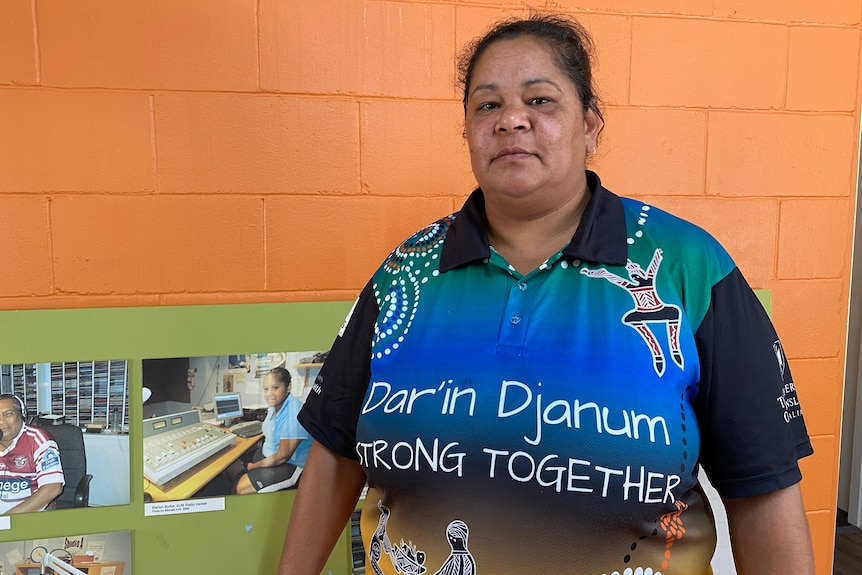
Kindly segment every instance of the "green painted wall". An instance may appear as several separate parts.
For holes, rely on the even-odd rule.
[[[274,574],[295,492],[226,497],[225,511],[151,517],[144,517],[142,445],[141,360],[145,358],[209,356],[226,354],[328,349],[353,302],[314,303],[23,311],[0,312],[0,363],[17,363],[117,359],[130,360],[130,427],[131,503],[126,506],[52,511],[11,517],[11,530],[0,531],[0,541],[12,541],[101,532],[131,530],[134,574],[139,575],[187,573],[217,573]],[[345,532],[324,573],[343,575],[350,573],[349,538]]]

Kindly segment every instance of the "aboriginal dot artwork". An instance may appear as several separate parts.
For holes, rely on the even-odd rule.
[[[376,326],[372,348],[372,355],[378,359],[397,351],[408,334],[420,303],[421,286],[437,273],[437,266],[433,263],[440,257],[438,248],[446,234],[454,216],[450,216],[424,228],[409,238],[393,251],[381,267],[385,272],[382,281],[373,285],[375,296],[382,313],[381,319]]]
[[[630,245],[634,245],[637,239],[643,237],[644,233],[642,228],[647,222],[651,208],[651,206],[645,204],[641,206],[639,215],[637,221],[638,228],[632,236],[627,237],[627,243]]]

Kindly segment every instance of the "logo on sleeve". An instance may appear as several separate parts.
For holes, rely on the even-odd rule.
[[[776,340],[773,344],[773,349],[777,362],[782,382],[782,394],[776,398],[784,413],[784,419],[788,423],[801,416],[801,409],[799,404],[794,382],[790,381],[786,382],[787,366],[786,357],[782,347],[780,341]]]
[[[776,398],[779,404],[784,411],[784,416],[785,422],[789,423],[794,419],[801,416],[801,410],[793,381],[782,385],[782,395]]]
[[[312,391],[319,396],[322,392],[322,386],[324,379],[322,375],[318,374],[312,386]]]
[[[59,454],[57,450],[52,448],[48,448],[45,452],[42,458],[41,463],[41,469],[43,472],[60,468],[60,461]]]
[[[773,344],[773,351],[777,360],[782,380],[784,382],[786,367],[786,357],[784,353],[783,349],[779,340],[776,340]]]

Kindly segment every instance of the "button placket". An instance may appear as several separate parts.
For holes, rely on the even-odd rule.
[[[521,278],[510,284],[506,305],[503,311],[501,328],[498,343],[498,349],[501,353],[518,354],[522,353],[525,342],[529,317],[532,312],[533,294],[528,280]]]

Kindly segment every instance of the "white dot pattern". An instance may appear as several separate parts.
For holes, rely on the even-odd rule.
[[[651,206],[644,204],[641,208],[637,222],[638,226],[642,227],[646,224],[648,219]],[[643,229],[637,229],[632,236],[627,238],[627,245],[632,245],[636,243],[636,239],[643,237]]]
[[[382,268],[393,278],[388,285],[377,283],[373,285],[375,297],[382,312],[382,319],[376,324],[372,347],[372,355],[378,359],[389,355],[400,347],[409,331],[418,309],[421,295],[421,286],[428,282],[430,277],[438,277],[439,271],[431,263],[439,258],[436,249],[442,242],[454,217],[449,216],[419,231],[393,251],[384,263]]]
[[[646,568],[638,567],[636,568],[627,568],[622,572],[618,571],[614,571],[609,575],[662,575],[660,571],[655,571],[651,568]],[[608,575],[607,573],[602,575]]]

